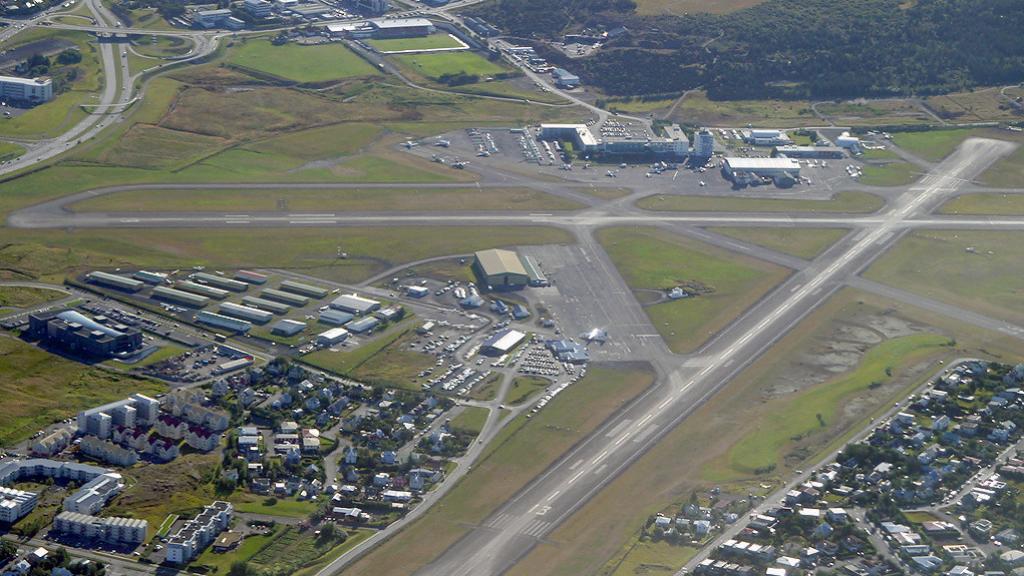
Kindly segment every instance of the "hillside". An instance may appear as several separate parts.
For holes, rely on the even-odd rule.
[[[701,14],[649,17],[637,15],[632,0],[497,0],[476,9],[479,14],[514,35],[533,40],[559,39],[562,34],[589,27],[605,29],[624,24],[631,32],[616,38],[593,56],[571,61],[550,49],[544,54],[578,72],[584,81],[614,95],[661,93],[704,86],[711,97],[722,99],[759,98],[834,98],[940,93],[984,85],[1010,84],[1024,80],[1024,45],[1019,40],[1019,31],[1024,29],[1024,0],[861,0],[854,2],[831,0],[773,0],[728,14]]]

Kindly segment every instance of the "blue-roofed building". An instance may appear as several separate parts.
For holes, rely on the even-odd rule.
[[[562,68],[555,68],[551,73],[557,87],[567,89],[573,89],[579,87],[581,83],[581,81],[579,77]]]
[[[372,316],[359,319],[348,323],[346,327],[350,332],[358,334],[364,334],[369,333],[381,325],[381,321],[377,318]]]
[[[353,320],[354,319],[354,315],[350,313],[332,309],[321,312],[319,316],[319,321],[325,324],[337,326],[341,326]]]
[[[529,317],[530,313],[528,309],[524,306],[520,304],[515,304],[512,309],[512,314],[513,318],[517,320],[521,320]]]
[[[545,345],[559,361],[577,364],[589,361],[589,354],[586,347],[581,344],[565,339],[559,340],[549,340],[545,341]]]

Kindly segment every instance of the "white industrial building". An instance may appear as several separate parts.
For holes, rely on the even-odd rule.
[[[91,515],[65,511],[56,516],[53,526],[55,531],[86,539],[95,540],[116,545],[123,544],[138,545],[145,541],[148,525],[147,521],[133,518],[113,517],[101,518]]]
[[[250,322],[207,311],[201,311],[196,314],[196,321],[205,324],[215,327],[243,333],[247,332],[253,327]]]
[[[650,135],[644,138],[618,137],[610,137],[598,138],[585,124],[541,124],[540,138],[544,140],[567,140],[573,143],[576,150],[587,155],[632,156],[643,156],[676,160],[682,160],[689,152],[689,140],[682,128],[675,124],[665,127],[666,136],[662,137]]]
[[[184,564],[198,556],[201,551],[213,542],[218,534],[229,527],[234,507],[229,502],[221,501],[215,501],[194,518],[188,521],[172,536],[168,540],[166,558],[169,563]]]
[[[331,346],[345,341],[349,336],[349,331],[344,328],[333,328],[319,334],[316,338],[316,344],[323,346]]]
[[[144,282],[119,275],[98,271],[94,271],[86,274],[85,278],[88,282],[118,289],[130,292],[137,292],[145,286]]]
[[[795,179],[799,178],[800,170],[800,164],[798,160],[784,157],[766,158],[756,158],[726,157],[722,169],[723,176],[730,180],[737,182],[755,178],[778,178],[787,177]]]
[[[517,330],[510,329],[496,334],[485,340],[481,347],[481,353],[498,356],[506,354],[522,342],[525,338],[526,334]]]
[[[381,303],[374,300],[362,297],[356,294],[349,294],[339,296],[330,302],[330,308],[357,315],[364,315],[377,310],[381,307]]]
[[[744,140],[748,143],[757,146],[782,146],[792,144],[792,140],[784,131],[776,129],[752,129],[743,132]]]
[[[24,78],[9,76],[0,76],[0,95],[6,100],[36,104],[46,102],[53,98],[53,88],[52,81],[49,77],[31,78]]]
[[[229,302],[225,302],[220,305],[220,310],[221,314],[230,316],[255,323],[264,324],[273,319],[273,312],[260,310],[256,308],[241,305]]]
[[[859,151],[861,144],[859,137],[853,136],[848,132],[844,132],[838,137],[837,137],[835,142],[838,147],[844,148],[854,152]]]

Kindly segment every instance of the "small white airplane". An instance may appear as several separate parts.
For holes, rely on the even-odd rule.
[[[606,330],[598,328],[594,328],[589,331],[579,335],[580,338],[588,342],[594,342],[603,343],[608,340],[608,335]]]
[[[436,146],[445,147],[449,147],[451,143],[449,140],[442,139],[438,139],[436,143],[435,144]]]
[[[408,140],[404,143],[405,148],[410,149],[414,147],[419,145],[419,143],[414,141]]]

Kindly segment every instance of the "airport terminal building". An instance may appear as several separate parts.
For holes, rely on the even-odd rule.
[[[641,157],[649,159],[681,161],[689,154],[689,140],[682,128],[675,124],[665,127],[666,136],[656,136],[649,134],[646,138],[622,137],[597,137],[585,124],[541,124],[540,139],[546,140],[570,141],[579,152],[592,156],[631,157]]]

